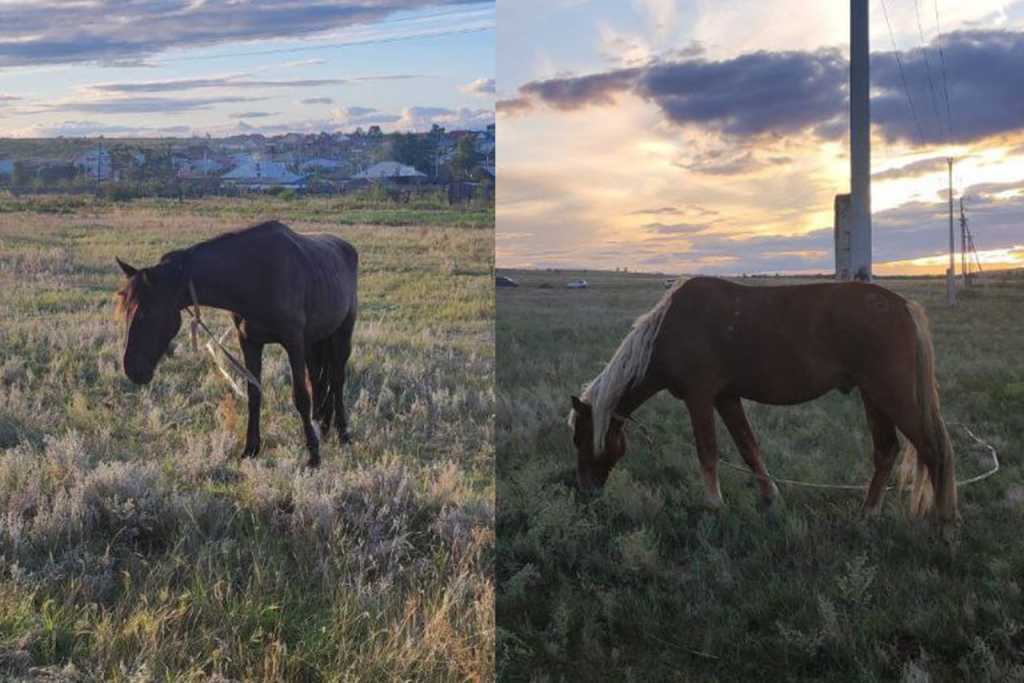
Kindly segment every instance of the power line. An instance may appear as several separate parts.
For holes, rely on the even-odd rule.
[[[948,131],[952,134],[952,122],[947,73],[942,46],[941,35],[941,26],[939,18],[939,13],[937,4],[938,0],[934,0],[934,9],[937,34],[936,41],[940,57],[941,69],[943,80],[943,89],[944,93],[947,117],[947,123]]]
[[[941,137],[942,131],[942,118],[939,112],[938,101],[931,72],[930,63],[928,58],[927,47],[920,15],[919,0],[914,0],[915,13],[920,37],[922,44],[921,48],[923,60],[925,64],[926,71],[931,97],[932,104],[936,119],[939,126],[939,132]],[[947,141],[949,136],[947,135]]]
[[[882,0],[883,15],[885,19],[890,37],[893,47],[903,88],[909,103],[910,110],[917,130],[919,139],[924,143],[924,134],[918,117],[916,111],[906,78],[902,62],[887,11],[885,0]]]

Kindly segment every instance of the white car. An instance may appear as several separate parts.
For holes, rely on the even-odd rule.
[[[588,284],[586,280],[582,279],[571,280],[567,285],[567,287],[573,289],[584,289],[588,288]]]

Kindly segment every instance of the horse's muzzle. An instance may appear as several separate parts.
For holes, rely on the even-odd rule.
[[[130,367],[127,363],[124,367],[125,374],[134,384],[141,385],[146,385],[152,381],[154,374],[154,370],[146,370]]]

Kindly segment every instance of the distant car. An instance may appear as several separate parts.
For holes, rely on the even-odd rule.
[[[571,280],[567,285],[567,287],[573,289],[587,289],[589,285],[586,280],[582,279]]]
[[[513,279],[506,276],[496,276],[496,281],[495,283],[496,287],[518,287],[519,283]]]

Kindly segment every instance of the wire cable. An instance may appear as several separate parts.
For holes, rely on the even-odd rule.
[[[918,135],[920,141],[924,143],[924,135],[908,85],[900,55],[889,18],[885,1],[886,0],[882,0],[883,15],[885,19],[892,44],[903,88],[909,103],[910,109]]]
[[[937,4],[938,0],[934,0],[934,10],[937,34],[936,42],[940,58],[941,69],[943,84],[943,89],[945,101],[947,117],[947,128],[950,134],[952,134],[952,122],[950,100],[949,94],[947,72],[941,38],[941,26],[939,16],[939,12]]]
[[[938,100],[931,72],[930,62],[920,14],[919,0],[914,0],[915,13],[920,37],[922,44],[921,48],[922,58],[924,62],[931,96],[932,105],[939,128],[940,138],[942,135],[943,121],[939,111]],[[948,142],[949,137],[947,133],[946,137]]]

